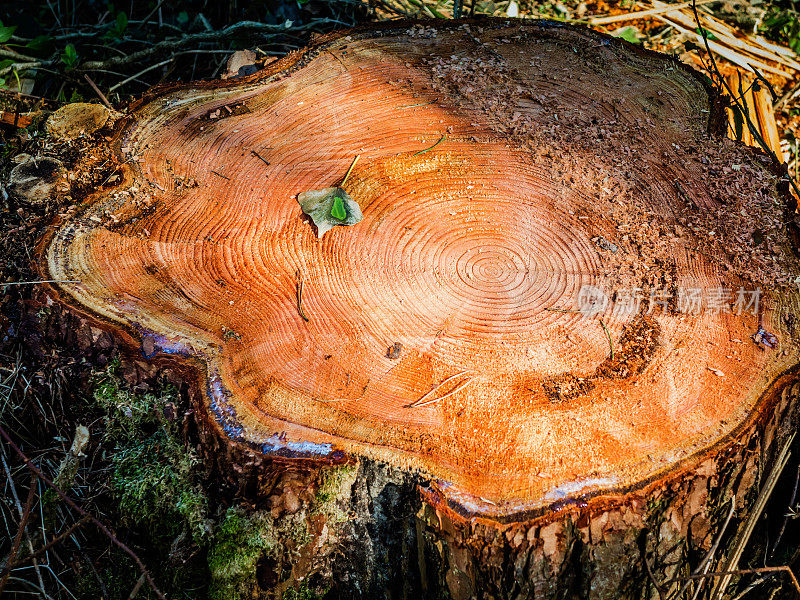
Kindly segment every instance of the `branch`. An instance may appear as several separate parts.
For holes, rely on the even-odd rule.
[[[734,103],[736,108],[741,114],[754,138],[758,143],[762,150],[775,160],[779,164],[784,164],[784,161],[780,159],[764,140],[760,132],[751,119],[745,104],[738,99],[733,91],[730,87],[720,71],[710,47],[708,40],[708,32],[702,25],[697,8],[697,0],[692,0],[691,5],[692,11],[706,50],[708,54],[713,69],[709,69],[712,75],[716,75],[718,79],[717,85],[728,93]],[[794,178],[789,174],[787,168],[787,176],[791,186],[795,191],[800,198],[800,190]]]
[[[150,47],[124,56],[120,56],[101,61],[88,61],[76,69],[82,71],[105,69],[144,60],[158,53],[175,51],[191,45],[223,40],[243,32],[264,33],[288,33],[318,28],[320,24],[326,23],[343,25],[345,24],[333,19],[318,19],[302,25],[289,27],[285,24],[279,25],[247,21],[238,22],[222,30],[185,35],[179,38],[167,39],[157,43]]]
[[[58,487],[38,468],[31,461],[14,442],[5,429],[0,425],[0,435],[10,446],[30,470],[50,487],[68,506],[93,523],[109,540],[132,558],[146,579],[150,587],[160,600],[167,600],[163,594],[156,585],[149,572],[136,553],[118,539],[108,527],[77,504]]]
[[[19,525],[18,530],[13,542],[11,552],[8,558],[7,564],[0,578],[0,596],[5,587],[13,569],[23,536],[29,520],[35,495],[38,479],[35,473],[32,476],[28,495],[25,506]]]
[[[742,569],[719,571],[702,574],[679,577],[674,578],[666,583],[721,577],[728,578],[735,575],[770,573],[784,572],[788,575],[793,587],[800,597],[800,583],[789,566],[783,565],[781,566],[756,568],[750,569]]]
[[[41,62],[46,62],[44,61],[40,61],[37,58],[30,56],[5,48],[0,48],[0,57],[5,58],[12,59],[16,61]]]

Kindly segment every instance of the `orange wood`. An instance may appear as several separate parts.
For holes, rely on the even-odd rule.
[[[198,355],[207,366],[209,406],[229,434],[283,453],[347,451],[422,471],[444,482],[444,493],[470,511],[502,515],[603,490],[618,490],[657,477],[729,436],[759,407],[759,398],[774,378],[798,362],[786,315],[797,310],[796,265],[780,223],[782,200],[768,163],[708,130],[725,121],[698,78],[677,63],[583,29],[490,21],[485,24],[398,25],[331,36],[245,80],[181,86],[155,92],[135,106],[113,143],[128,173],[118,189],[100,194],[85,211],[61,225],[46,253],[51,278],[82,282],[62,287],[76,302],[142,336],[143,351]],[[569,312],[585,284],[621,294],[636,287],[645,298],[688,288],[762,290],[759,311],[735,314],[732,296],[714,309],[680,313],[675,301],[629,314]],[[337,185],[357,154],[361,157],[344,186],[363,211],[364,221],[317,237],[297,202],[297,193]],[[766,348],[750,339],[760,327],[778,337],[778,348]],[[305,321],[298,312],[298,276],[302,278]]]

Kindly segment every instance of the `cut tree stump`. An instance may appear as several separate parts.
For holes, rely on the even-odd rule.
[[[638,557],[641,534],[660,522],[644,549],[659,577],[683,538],[708,548],[719,509],[737,494],[742,513],[757,481],[754,469],[767,467],[796,420],[798,269],[793,203],[784,173],[763,154],[725,138],[725,106],[699,75],[672,59],[593,32],[547,23],[492,20],[476,22],[392,23],[332,34],[246,78],[158,87],[132,106],[108,143],[123,176],[100,189],[80,212],[62,221],[41,250],[46,279],[73,282],[56,286],[61,301],[95,315],[120,336],[135,339],[146,357],[170,355],[201,370],[203,406],[230,444],[242,443],[270,457],[331,463],[346,455],[372,459],[428,478],[418,540],[421,565],[438,538],[436,569],[452,597],[555,597],[569,589],[599,597],[622,597],[621,585],[645,572]],[[339,186],[355,157],[360,157],[342,187],[363,211],[363,221],[328,231],[321,239],[298,203],[297,194]]]

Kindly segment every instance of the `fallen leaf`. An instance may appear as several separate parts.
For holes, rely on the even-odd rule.
[[[325,233],[336,226],[346,226],[353,225],[362,220],[363,215],[359,206],[341,187],[330,187],[319,190],[312,190],[298,194],[297,198],[304,213],[310,217],[316,226],[318,238],[322,238]]]

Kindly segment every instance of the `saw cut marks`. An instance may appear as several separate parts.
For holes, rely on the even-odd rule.
[[[104,194],[57,230],[46,253],[51,279],[82,282],[62,286],[73,301],[138,334],[151,351],[198,357],[206,364],[208,406],[229,435],[281,454],[317,456],[341,450],[424,471],[443,482],[446,494],[468,511],[501,516],[594,492],[638,485],[721,441],[758,410],[758,399],[775,376],[797,362],[797,348],[780,316],[798,297],[786,286],[794,267],[780,223],[782,201],[767,163],[716,134],[719,113],[699,79],[678,64],[584,30],[504,21],[484,24],[396,25],[333,35],[245,80],[188,85],[155,92],[135,105],[116,139],[120,161],[129,165],[124,185]],[[298,203],[298,194],[337,186],[357,155],[360,159],[342,186],[364,214],[359,223],[331,229],[321,239]],[[761,288],[757,310],[735,310],[736,290]],[[780,352],[761,348],[749,338],[761,327],[780,338]],[[678,299],[685,289],[702,290],[700,311],[682,311]],[[600,290],[607,306],[590,311],[579,301],[588,288]],[[757,247],[747,235],[758,226],[769,234]],[[712,307],[709,298],[718,288],[729,293]],[[626,293],[638,301],[619,311]],[[735,220],[746,201],[749,218]]]

